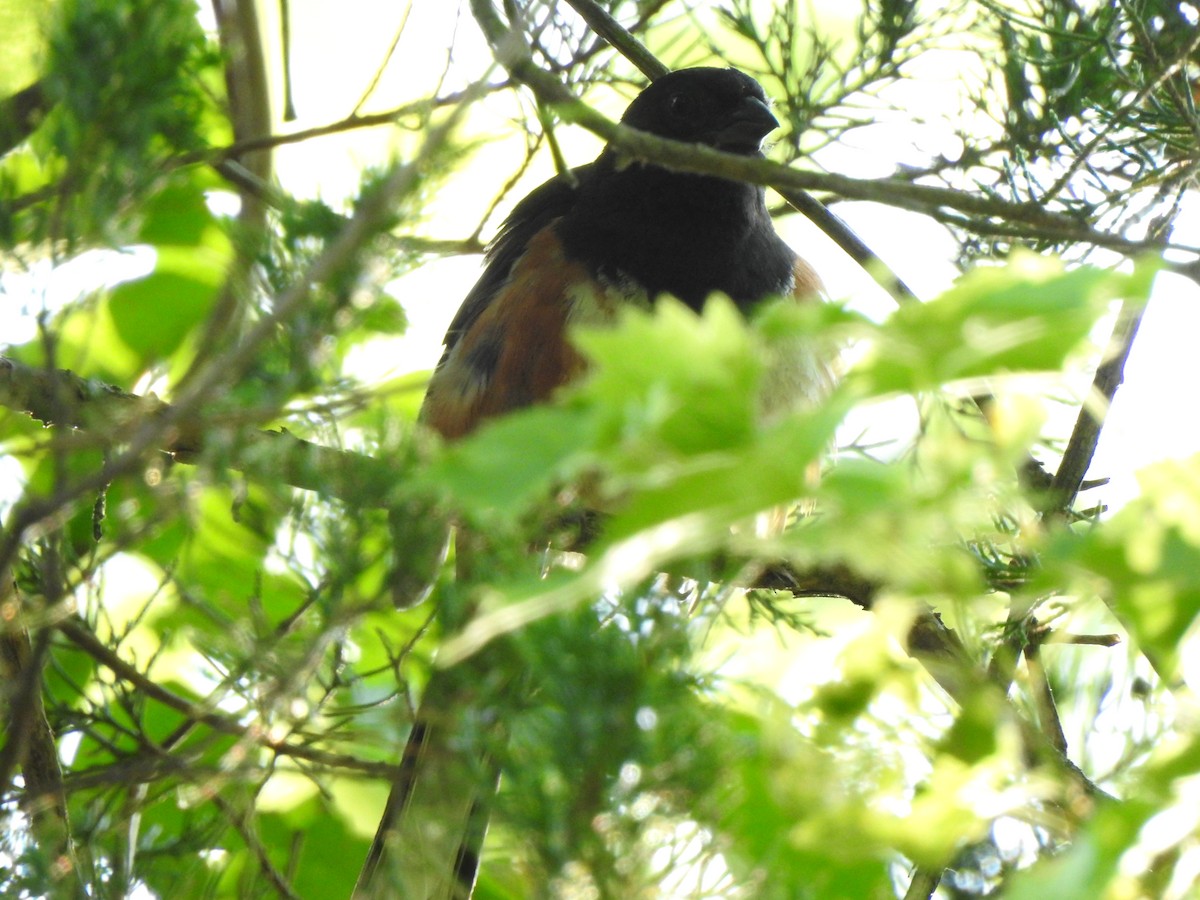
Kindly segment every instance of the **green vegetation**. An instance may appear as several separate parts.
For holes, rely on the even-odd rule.
[[[316,6],[292,3],[286,45],[274,9],[211,12],[184,0],[0,0],[0,486],[0,717],[0,896],[350,897],[419,701],[439,677],[457,753],[486,755],[501,771],[475,898],[1190,897],[1197,889],[1195,619],[1200,607],[1200,455],[1168,460],[1140,474],[1140,496],[1110,512],[1088,467],[1152,287],[1197,298],[1200,246],[1173,226],[1197,212],[1199,43],[1194,3],[964,0],[954,5],[877,0],[821,12],[795,2],[606,2],[622,29],[606,32],[590,2],[471,3],[454,30],[387,4],[331,25]],[[840,254],[780,201],[819,198],[832,209],[941,229],[962,277],[920,299],[833,221],[824,225],[885,287],[809,310],[772,303],[748,323],[718,297],[699,316],[670,301],[576,337],[592,369],[553,404],[513,414],[448,447],[417,426],[423,364],[379,375],[362,361],[411,353],[409,323],[460,302],[460,286],[430,297],[429,267],[478,252],[511,204],[549,172],[551,157],[588,162],[585,127],[639,155],[690,154],[610,126],[654,62],[671,67],[731,62],[760,78],[783,124],[765,164],[692,153],[693,163],[772,184],[782,230],[820,272]],[[851,349],[840,381],[821,405],[770,418],[757,413],[765,361],[799,343]],[[847,430],[900,404],[913,413],[883,446]],[[946,263],[931,247],[908,248],[907,281]],[[779,506],[799,507],[782,533],[760,534],[755,518]],[[864,145],[883,178],[838,174]],[[1161,415],[1188,417],[1184,384]],[[439,553],[453,523],[460,533],[446,563]],[[305,119],[284,122],[284,95]]]

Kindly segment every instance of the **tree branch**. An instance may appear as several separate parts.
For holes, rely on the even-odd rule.
[[[313,285],[324,283],[344,269],[389,219],[400,198],[418,184],[428,160],[442,146],[482,88],[478,84],[444,122],[430,130],[412,161],[395,164],[376,190],[363,200],[353,217],[297,280],[274,299],[270,313],[261,317],[245,333],[239,341],[200,361],[181,379],[174,404],[159,407],[155,415],[137,417],[121,445],[123,450],[109,459],[98,470],[78,478],[49,497],[36,499],[17,507],[9,518],[8,529],[0,537],[0,574],[6,571],[28,528],[90,492],[137,468],[147,453],[176,442],[187,422],[196,420],[198,411],[209,403],[253,364],[263,345],[307,303]]]
[[[904,896],[904,900],[928,900],[932,897],[940,882],[942,873],[940,869],[936,871],[925,867],[915,867],[909,886]]]
[[[270,97],[257,4],[230,0],[212,0],[223,57],[228,111],[235,141],[269,135],[271,130]],[[251,274],[256,261],[258,247],[264,238],[267,206],[253,191],[239,189],[240,204],[236,219],[241,239],[234,243],[234,257],[197,345],[201,356],[217,353],[225,343],[237,337],[246,311],[245,298],[249,292]],[[269,148],[241,153],[235,161],[262,182],[270,181],[274,161]]]
[[[635,159],[650,161],[678,170],[729,178],[772,187],[784,195],[788,191],[824,191],[847,199],[879,202],[930,214],[954,209],[986,220],[1022,221],[1027,238],[1094,244],[1133,254],[1174,250],[1200,256],[1200,246],[1150,239],[1138,240],[1096,229],[1087,222],[1046,210],[1032,202],[1017,203],[999,198],[974,195],[947,188],[915,184],[897,179],[859,179],[833,174],[792,169],[770,161],[721,152],[712,148],[662,138],[615,123],[578,99],[557,78],[537,67],[521,37],[502,23],[488,0],[472,0],[472,8],[499,60],[516,80],[529,86],[541,102],[552,105],[564,120],[580,125]]]
[[[226,818],[229,823],[238,833],[247,848],[256,861],[263,875],[276,894],[284,900],[300,900],[284,874],[278,870],[272,861],[268,850],[257,831],[252,817],[237,809],[215,792],[210,792],[208,799]]]
[[[670,69],[655,57],[652,52],[630,32],[619,24],[612,15],[593,0],[567,0],[569,4],[599,36],[616,49],[623,56],[636,66],[646,77],[652,81],[668,73]]]
[[[216,713],[165,688],[133,666],[97,638],[81,620],[72,617],[56,622],[57,630],[83,651],[110,670],[119,678],[131,684],[139,693],[180,713],[192,722],[204,725],[216,732],[233,736],[279,755],[307,761],[328,768],[359,772],[374,777],[391,778],[395,773],[395,767],[387,764],[364,761],[353,756],[328,752],[311,747],[272,738],[269,730],[253,725],[244,725],[233,719]]]
[[[1067,513],[1074,501],[1093,458],[1108,410],[1119,386],[1123,383],[1125,367],[1144,314],[1145,306],[1141,300],[1127,300],[1122,304],[1105,359],[1096,370],[1089,395],[1083,403],[1067,446],[1050,488],[1050,502],[1047,515],[1061,517]]]
[[[221,448],[224,464],[264,482],[285,484],[356,504],[386,506],[391,488],[401,477],[396,464],[355,452],[335,449],[301,439],[286,432],[248,431],[240,424],[224,426],[208,417],[184,416],[158,398],[129,394],[113,386],[63,370],[34,368],[10,359],[0,358],[0,406],[28,413],[45,424],[82,429],[102,447],[117,447],[144,422],[169,421],[162,429],[159,450],[184,463],[196,463],[207,450]]]
[[[0,753],[0,795],[6,798],[14,769],[20,767],[25,782],[20,805],[29,817],[34,839],[52,863],[52,874],[61,896],[87,896],[80,881],[67,808],[67,797],[53,731],[47,718],[42,695],[43,671],[49,651],[51,628],[40,628],[33,639],[22,625],[20,611],[8,608],[15,600],[12,596],[4,598],[6,629],[0,635],[0,668],[6,687],[5,743]]]
[[[366,128],[396,125],[398,120],[413,116],[427,117],[432,111],[461,104],[480,94],[487,94],[510,87],[511,83],[507,78],[501,81],[449,93],[434,98],[407,102],[391,109],[377,113],[361,114],[354,113],[334,122],[294,131],[238,140],[226,145],[181,155],[175,162],[180,166],[207,163],[216,165],[253,151],[280,147],[313,139]]]

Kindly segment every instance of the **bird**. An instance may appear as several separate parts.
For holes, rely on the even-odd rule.
[[[485,270],[454,316],[444,339],[444,351],[429,384],[419,419],[450,441],[461,438],[490,418],[546,400],[585,371],[585,362],[568,338],[572,325],[611,322],[625,304],[648,308],[662,296],[671,295],[698,312],[712,293],[724,293],[747,315],[765,300],[782,296],[810,302],[824,293],[818,274],[777,235],[761,187],[734,180],[671,170],[651,162],[632,160],[611,144],[593,161],[543,183],[516,205],[487,250]],[[779,126],[759,82],[733,68],[699,67],[677,70],[660,77],[633,99],[620,123],[659,136],[750,157],[762,157],[762,139]],[[819,361],[796,360],[801,372],[781,381],[802,391],[823,380]]]
[[[777,235],[761,187],[730,179],[673,170],[648,160],[633,159],[611,144],[592,162],[565,172],[537,187],[516,205],[485,252],[484,270],[452,319],[418,419],[449,442],[464,438],[492,418],[548,400],[586,372],[586,362],[569,340],[574,325],[612,323],[629,304],[646,310],[668,295],[699,312],[712,294],[723,294],[748,316],[763,302],[783,296],[810,303],[824,294],[818,274]],[[467,898],[474,885],[490,793],[495,791],[497,772],[485,755],[464,756],[454,741],[452,708],[463,692],[464,676],[452,669],[435,671],[422,700],[391,795],[354,894],[358,897]],[[630,102],[620,123],[654,135],[749,157],[762,157],[762,140],[780,125],[759,82],[734,68],[699,67],[676,70],[656,79]],[[779,395],[763,401],[770,408],[819,398],[828,387],[827,371],[819,352],[798,347],[789,359],[771,360],[764,389]]]

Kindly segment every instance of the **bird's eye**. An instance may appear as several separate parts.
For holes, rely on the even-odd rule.
[[[692,115],[695,105],[691,97],[682,93],[674,93],[668,99],[667,104],[669,112],[674,116],[678,118],[686,118]]]

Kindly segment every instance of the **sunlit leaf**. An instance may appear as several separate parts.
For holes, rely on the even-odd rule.
[[[154,272],[144,278],[126,282],[113,290],[108,305],[116,330],[124,344],[146,362],[161,360],[175,352],[192,332],[205,322],[211,312],[225,274],[225,257],[219,253],[208,253],[192,248],[160,246]]]
[[[978,267],[963,277],[953,289],[930,302],[905,304],[882,327],[871,357],[855,374],[869,393],[916,392],[955,381],[1005,373],[1057,370],[1080,344],[1126,283],[1109,271],[1084,267],[1067,270],[1050,260],[1026,257],[1005,268]]]
[[[1064,535],[1050,546],[1048,574],[1082,577],[1082,586],[1098,590],[1133,633],[1139,645],[1165,678],[1173,678],[1178,668],[1180,642],[1200,613],[1200,456],[1160,464],[1141,473],[1143,495],[1125,507],[1101,527],[1081,527],[1081,534]]]

